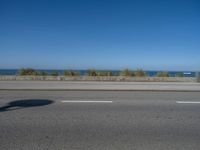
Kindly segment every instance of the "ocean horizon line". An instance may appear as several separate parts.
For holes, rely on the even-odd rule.
[[[49,68],[51,69],[47,68],[47,69],[40,68],[24,67],[20,68],[0,68],[0,70],[14,70],[27,69],[29,68],[40,71],[51,70],[57,71],[62,70],[66,71],[64,70],[70,71],[68,70],[73,71],[80,71],[85,70],[83,71],[87,70],[86,71],[90,70],[103,71],[122,71],[126,69],[133,71],[135,71],[139,69],[140,71],[140,69],[144,71],[155,71],[160,72],[158,71],[167,72],[200,72],[200,70],[182,70],[168,69],[170,70],[166,69],[150,69],[134,68],[135,69],[130,68],[126,67],[128,68],[116,69],[98,69],[94,68],[82,69],[72,69],[74,68],[66,69],[68,68],[64,69],[57,69],[51,68],[53,69]]]

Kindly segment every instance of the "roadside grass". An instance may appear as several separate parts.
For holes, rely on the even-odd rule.
[[[169,73],[167,72],[159,72],[155,75],[158,77],[169,77]]]
[[[94,69],[89,69],[87,73],[88,76],[114,76],[114,74],[110,71],[97,71]]]
[[[181,72],[177,73],[176,73],[175,77],[184,77],[184,74]]]
[[[131,77],[135,76],[134,72],[128,69],[125,69],[121,71],[120,74],[122,76]]]
[[[81,72],[79,71],[70,70],[66,70],[62,73],[58,72],[59,71],[54,71],[50,73],[44,71],[40,71],[30,68],[23,68],[19,70],[17,75],[24,76],[67,76],[65,77],[70,76],[117,76],[134,77],[151,77],[144,70],[140,69],[135,70],[125,69],[120,72],[116,73],[111,71],[97,70],[93,69],[89,69],[85,75],[81,75]],[[170,74],[167,72],[157,72],[157,74],[153,76],[156,77],[170,77]],[[175,74],[175,77],[184,77],[184,76],[183,72],[179,72]]]
[[[137,69],[134,73],[136,77],[143,77],[147,76],[146,72],[141,69]]]
[[[76,71],[69,70],[65,70],[64,72],[64,76],[80,76],[80,72]]]

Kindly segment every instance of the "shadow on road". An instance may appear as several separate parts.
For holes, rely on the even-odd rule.
[[[53,103],[55,101],[43,99],[26,99],[24,100],[19,100],[13,101],[2,107],[0,107],[0,112],[8,111],[12,111],[13,110],[26,108],[31,107],[35,107],[48,105]]]

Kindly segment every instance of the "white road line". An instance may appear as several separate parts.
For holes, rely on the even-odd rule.
[[[95,101],[87,100],[89,101],[77,100],[63,100],[60,102],[65,103],[113,103],[113,101]]]
[[[176,103],[181,104],[200,104],[200,101],[176,101]]]

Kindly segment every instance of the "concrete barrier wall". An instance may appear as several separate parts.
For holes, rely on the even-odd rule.
[[[59,76],[0,76],[0,81],[109,81],[134,82],[197,82],[197,78],[189,77],[133,77],[115,76],[93,76],[77,76],[73,77]]]
[[[200,82],[200,72],[198,72],[197,75],[197,82]]]

